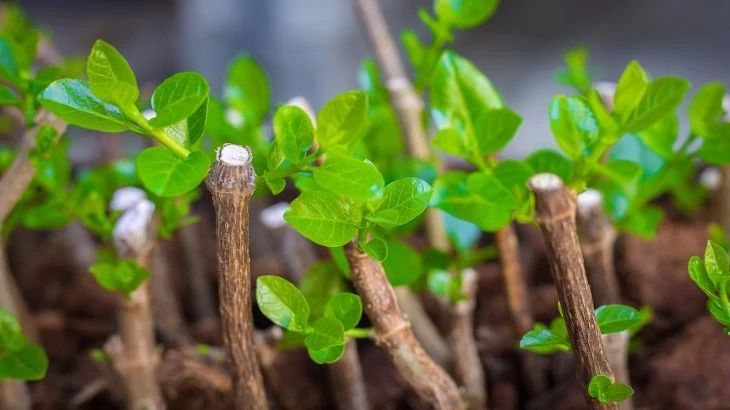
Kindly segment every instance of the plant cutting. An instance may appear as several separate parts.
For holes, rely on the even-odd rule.
[[[61,79],[50,84],[38,97],[43,105],[72,124],[97,131],[114,132],[129,130],[152,138],[163,146],[148,148],[138,155],[136,160],[137,172],[145,188],[157,196],[168,197],[182,195],[195,189],[208,174],[209,163],[208,155],[198,148],[206,124],[209,87],[205,79],[197,73],[179,73],[167,79],[156,88],[151,103],[155,116],[149,120],[143,116],[135,104],[139,96],[135,75],[123,56],[109,44],[99,40],[92,49],[87,64],[88,83],[72,79]],[[224,335],[235,370],[236,404],[240,409],[252,405],[266,408],[258,365],[250,349],[253,339],[249,299],[240,299],[240,282],[223,280],[221,291],[221,311],[224,317]],[[219,203],[219,209],[243,210],[248,205],[247,188],[253,189],[253,172],[239,169],[250,162],[250,154],[243,147],[228,146],[226,150],[219,151],[219,159],[209,184],[226,202]],[[235,230],[220,229],[219,245],[222,276],[232,278],[232,270],[248,269],[247,249],[234,251],[221,245],[248,236],[242,231],[247,224],[247,218],[225,214],[219,220],[226,227],[230,226],[226,218],[234,216],[239,224]],[[239,349],[231,335],[249,340],[248,349]],[[226,192],[236,188],[241,192]]]
[[[613,381],[613,374],[607,360],[597,323],[593,313],[593,303],[589,286],[586,277],[575,226],[575,199],[573,193],[566,189],[560,178],[556,174],[541,173],[530,178],[529,187],[535,193],[536,207],[536,218],[541,227],[546,245],[551,272],[557,289],[568,335],[578,366],[581,383],[587,387],[596,376],[603,376]],[[586,395],[588,407],[596,409],[614,408],[590,394]]]
[[[447,374],[430,359],[415,338],[399,307],[394,291],[378,262],[387,256],[388,248],[378,230],[405,224],[420,214],[427,207],[431,189],[426,182],[413,177],[392,182],[386,186],[382,176],[372,163],[353,157],[352,146],[362,136],[366,123],[367,98],[361,91],[350,91],[341,94],[326,104],[318,113],[316,131],[304,110],[293,106],[282,106],[274,116],[276,138],[269,155],[269,168],[265,174],[266,183],[282,190],[287,176],[293,176],[301,193],[292,203],[284,217],[297,231],[317,244],[329,247],[344,246],[350,266],[350,279],[363,301],[364,309],[373,324],[375,342],[385,350],[408,383],[422,399],[438,407],[453,408],[460,406],[461,400],[454,384]],[[310,153],[316,139],[318,151]],[[321,165],[314,165],[320,156],[324,156]]]
[[[688,269],[690,278],[695,284],[707,297],[707,308],[714,319],[725,327],[724,332],[730,335],[730,292],[728,289],[728,283],[730,283],[730,260],[726,249],[717,243],[709,240],[703,258],[694,255],[690,260]]]

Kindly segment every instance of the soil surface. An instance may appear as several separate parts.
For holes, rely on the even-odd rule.
[[[635,405],[643,409],[711,409],[730,408],[730,339],[706,312],[704,298],[687,277],[687,262],[691,255],[701,255],[706,241],[707,221],[676,218],[664,222],[654,242],[623,235],[617,242],[617,267],[627,304],[652,307],[655,318],[636,338],[630,361],[632,383],[636,389]],[[78,260],[71,262],[66,232],[52,234],[20,231],[9,238],[11,268],[30,307],[40,341],[50,355],[50,367],[47,379],[29,384],[36,409],[124,409],[123,395],[108,363],[99,360],[94,353],[116,332],[116,297],[100,289]],[[519,338],[511,327],[497,262],[492,260],[480,267],[479,299],[475,316],[475,330],[489,385],[490,409],[582,409],[585,405],[576,381],[574,364],[569,354],[534,358],[532,370],[537,369],[545,390],[531,396],[521,365],[525,355],[514,348]],[[195,342],[180,346],[158,334],[162,353],[159,377],[171,409],[231,409],[231,382],[222,352],[215,346],[202,354],[196,347],[196,343],[221,343],[216,325],[203,326],[194,322],[193,296],[186,284],[179,244],[167,245],[174,296],[181,304],[186,336]],[[326,367],[314,365],[302,350],[281,351],[264,342],[260,354],[271,399],[277,409],[334,409]],[[379,409],[427,408],[410,393],[385,355],[371,341],[359,341],[359,351],[372,406]],[[551,282],[541,238],[533,226],[520,226],[521,258],[530,292],[533,313],[538,321],[547,322],[557,314],[557,298]],[[208,214],[204,213],[200,237],[211,291],[216,289],[213,231]],[[282,267],[269,246],[253,250],[253,263],[267,266],[255,272],[272,274]],[[267,331],[265,318],[255,318],[264,335]],[[437,310],[432,299],[423,299],[431,311]],[[44,249],[43,258],[31,257],[38,248]]]

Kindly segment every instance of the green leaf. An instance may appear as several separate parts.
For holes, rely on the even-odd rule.
[[[305,345],[309,350],[320,351],[330,347],[343,345],[345,342],[345,338],[343,325],[338,319],[326,316],[317,320],[314,324],[310,332],[305,339]]]
[[[655,235],[663,216],[663,212],[660,207],[650,206],[641,209],[632,211],[620,222],[619,227],[633,234],[646,239],[653,239]]]
[[[150,125],[156,128],[162,128],[174,125],[186,119],[195,113],[208,99],[209,89],[208,83],[202,75],[192,72],[182,72],[174,75],[163,81],[155,90],[152,96],[151,104],[156,113],[156,117],[149,120]]]
[[[12,90],[5,86],[0,85],[0,105],[16,105],[20,103],[20,100],[16,94]]]
[[[434,4],[434,10],[439,19],[457,28],[464,29],[475,27],[490,18],[496,10],[499,3],[499,0],[436,0]]]
[[[135,75],[125,58],[112,46],[102,40],[97,40],[91,50],[87,60],[87,74],[90,87],[94,94],[100,98],[123,107],[135,103],[139,96],[139,92]]]
[[[468,191],[479,196],[490,204],[495,206],[502,207],[509,209],[515,209],[517,205],[516,199],[510,190],[504,187],[499,180],[494,175],[481,172],[476,172],[468,175],[466,182]]]
[[[475,132],[478,147],[481,154],[485,156],[493,153],[502,150],[514,136],[522,121],[521,117],[512,110],[505,108],[488,110],[484,112],[476,119]]]
[[[603,391],[613,384],[612,379],[607,376],[603,375],[595,375],[591,380],[588,386],[588,392],[589,396],[594,398],[598,398]]]
[[[614,98],[614,112],[620,116],[625,115],[632,111],[639,103],[646,92],[649,83],[647,74],[637,61],[633,59],[625,69],[616,87]]]
[[[10,40],[5,37],[0,37],[0,78],[14,83],[17,79],[17,66],[13,48],[10,42]]]
[[[208,104],[209,100],[207,97],[202,104],[198,108],[195,112],[185,119],[175,124],[164,128],[165,133],[181,145],[189,149],[193,149],[205,131],[208,114]]]
[[[633,396],[634,392],[633,388],[627,384],[616,382],[611,385],[605,389],[599,397],[599,401],[605,402],[609,402],[614,403],[623,401]]]
[[[377,261],[381,262],[387,257],[389,250],[387,244],[382,237],[374,235],[374,232],[371,232],[370,238],[366,240],[367,234],[361,234],[359,240],[359,246],[371,257]]]
[[[359,322],[361,318],[363,309],[361,300],[358,295],[351,293],[340,293],[330,299],[325,306],[324,316],[339,320],[342,324],[344,331],[354,328]]]
[[[434,136],[432,143],[444,152],[464,159],[470,159],[470,149],[467,143],[455,129],[450,127],[438,130]]]
[[[343,356],[345,348],[345,344],[340,345],[328,347],[321,350],[316,350],[308,349],[308,353],[310,357],[315,363],[320,364],[330,364],[336,362]]]
[[[711,82],[702,86],[693,98],[689,108],[690,129],[693,133],[703,136],[707,136],[712,133],[713,127],[717,124],[723,113],[722,101],[725,95],[725,89],[724,85],[718,82]]]
[[[557,144],[568,157],[575,159],[582,157],[587,151],[596,141],[600,134],[600,130],[596,118],[587,102],[583,99],[579,97],[574,97],[558,96],[553,99],[550,105],[549,111],[550,127],[555,137]]]
[[[319,112],[317,118],[317,139],[323,148],[330,148],[336,146],[346,146],[356,141],[362,136],[366,129],[367,125],[367,97],[365,93],[359,90],[351,90],[338,95],[328,102]]]
[[[324,315],[326,304],[330,298],[343,291],[344,283],[339,268],[332,262],[328,261],[326,262],[320,262],[310,266],[300,281],[299,288],[309,304],[311,313],[311,317],[320,317]],[[339,249],[337,248],[328,248],[331,249]]]
[[[725,249],[721,246],[712,241],[708,241],[705,252],[704,263],[706,271],[712,283],[719,287],[720,282],[730,280],[730,260]]]
[[[386,257],[382,262],[382,266],[385,271],[389,281],[394,286],[404,286],[409,285],[417,281],[423,273],[423,264],[419,253],[407,244],[396,240],[388,240],[388,252]]]
[[[111,291],[118,291],[128,295],[135,290],[149,277],[150,273],[148,270],[140,266],[133,260],[124,260],[112,263],[104,262],[96,263],[90,267],[90,271],[102,288]]]
[[[603,171],[608,176],[620,184],[625,185],[632,184],[638,181],[642,174],[642,169],[641,165],[635,162],[621,159],[615,159],[607,162]]]
[[[278,276],[268,275],[262,275],[257,278],[256,285],[256,298],[257,304],[262,313],[274,323],[279,326],[288,330],[299,332],[305,332],[309,330],[308,322],[310,314],[310,307],[303,295],[295,286],[285,279]]]
[[[366,200],[376,198],[382,193],[384,184],[383,177],[374,165],[368,160],[361,160],[348,156],[332,153],[328,153],[326,159],[322,165],[314,169],[313,176],[318,185],[331,192],[356,200]]]
[[[637,105],[629,112],[621,116],[624,129],[628,131],[640,131],[649,127],[657,121],[676,110],[690,86],[689,82],[684,79],[677,77],[663,77],[651,82],[648,86],[645,93]]]
[[[541,325],[536,325],[534,329],[522,336],[519,344],[520,348],[526,350],[539,354],[548,354],[560,351],[570,351],[571,348],[569,340],[550,330]]]
[[[37,100],[52,113],[70,124],[97,131],[108,132],[121,132],[128,129],[128,122],[117,106],[104,102],[94,95],[86,84],[80,80],[68,79],[63,79],[52,82],[39,96]]]
[[[481,196],[470,191],[467,186],[467,174],[460,172],[447,172],[439,177],[435,183],[431,206],[438,208],[458,218],[472,223],[487,231],[495,231],[505,226],[512,220],[512,210],[508,207],[493,204]]]
[[[273,123],[274,134],[279,148],[287,160],[294,163],[304,158],[309,150],[312,146],[314,139],[314,128],[308,114],[299,107],[290,105],[285,105],[278,108],[274,116]]]
[[[228,68],[224,92],[226,103],[239,111],[250,125],[256,126],[261,124],[269,111],[271,103],[271,95],[269,83],[266,73],[259,63],[252,57],[248,55],[242,55],[235,58]]]
[[[454,286],[454,277],[447,271],[439,269],[435,269],[430,271],[427,277],[427,285],[429,290],[435,295],[448,298],[449,297]]]
[[[351,210],[348,204],[344,202],[335,194],[323,191],[304,191],[291,204],[284,216],[285,220],[300,233],[317,244],[329,247],[341,246],[351,241],[357,232],[357,228],[350,223]]]
[[[641,322],[643,318],[639,311],[630,306],[615,304],[610,305],[605,305],[601,306],[595,310],[595,316],[602,335],[603,334],[617,333],[628,329]]]
[[[590,70],[587,68],[589,55],[587,47],[577,47],[565,53],[564,57],[566,68],[558,72],[556,78],[558,82],[569,87],[572,87],[583,93],[587,92],[591,89],[593,81]]]
[[[209,158],[203,151],[194,151],[185,158],[181,158],[171,151],[163,147],[152,147],[146,149],[139,154],[136,161],[138,174],[146,189],[158,196],[167,197],[181,195],[194,189],[207,177],[209,166]]]
[[[16,317],[6,309],[0,308],[0,351],[15,351],[21,349],[27,342],[27,340]]]
[[[445,51],[438,61],[433,76],[430,95],[433,118],[438,130],[452,128],[462,141],[460,144],[465,150],[475,155],[478,148],[476,137],[476,122],[486,110],[502,108],[503,104],[501,98],[489,80],[469,61],[451,51]]]
[[[426,209],[431,198],[432,190],[431,186],[426,182],[417,178],[403,178],[395,181],[387,185],[383,191],[383,196],[375,211],[365,217],[368,220],[384,227],[394,227],[402,225],[414,219]]]
[[[48,366],[48,359],[44,351],[39,345],[27,344],[18,350],[14,351],[0,351],[0,380],[5,379],[30,380],[39,380],[44,378],[46,374]]]
[[[694,256],[690,260],[688,266],[689,275],[693,282],[709,297],[714,297],[716,293],[716,288],[706,271],[704,263],[701,258]]]
[[[563,181],[568,181],[572,178],[574,171],[574,166],[573,162],[557,152],[549,149],[540,149],[529,155],[525,160],[530,166],[533,169],[534,173],[552,173],[560,176]]]

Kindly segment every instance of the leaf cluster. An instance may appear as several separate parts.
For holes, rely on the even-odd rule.
[[[603,375],[596,375],[591,380],[588,386],[588,395],[598,400],[602,403],[617,403],[628,399],[635,393],[632,387],[624,383],[613,381],[610,377]]]
[[[730,335],[730,258],[727,251],[724,247],[713,241],[708,241],[704,256],[704,259],[694,255],[690,260],[688,266],[689,276],[696,285],[708,298],[707,308],[716,321],[726,327],[726,332]]]
[[[322,303],[332,288],[322,287],[318,289],[309,284],[311,305],[304,293],[285,279],[277,276],[265,275],[258,277],[256,285],[256,298],[258,306],[264,315],[277,325],[304,338],[303,342],[312,360],[320,364],[333,363],[340,359],[344,353],[346,336],[369,334],[367,330],[355,328],[362,317],[362,302],[356,294],[345,292],[337,292]],[[327,278],[321,270],[332,268],[326,266],[317,267],[317,275],[313,280],[317,280],[319,284],[326,285]],[[319,292],[313,294],[312,289]]]
[[[536,324],[533,329],[524,334],[520,341],[520,348],[542,355],[563,351],[570,351],[572,347],[569,339],[565,321],[562,316],[553,319],[549,327],[542,324]],[[601,334],[618,333],[627,330],[634,332],[645,325],[650,318],[650,314],[625,305],[613,304],[598,307],[595,311],[595,318]]]
[[[65,78],[53,82],[40,93],[38,100],[52,113],[71,124],[88,129],[105,132],[118,132],[131,131],[154,139],[165,147],[147,148],[136,159],[139,177],[146,188],[157,196],[174,196],[186,193],[197,187],[208,173],[209,156],[200,150],[200,139],[204,132],[207,118],[209,94],[209,87],[206,80],[199,74],[191,72],[178,73],[166,79],[155,89],[151,99],[151,108],[153,115],[144,116],[137,105],[139,97],[139,90],[134,72],[123,56],[108,43],[98,40],[92,48],[87,60],[87,81]]]

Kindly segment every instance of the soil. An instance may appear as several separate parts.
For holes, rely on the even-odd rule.
[[[706,240],[707,221],[674,217],[664,222],[654,242],[623,235],[617,243],[617,266],[627,302],[636,306],[651,305],[655,318],[637,337],[637,347],[630,359],[632,382],[637,391],[634,404],[641,409],[709,409],[730,408],[730,365],[730,339],[706,312],[703,295],[690,282],[686,269],[688,257],[702,254]],[[124,409],[122,392],[107,364],[91,358],[91,352],[101,347],[116,330],[115,297],[99,288],[87,272],[69,259],[64,235],[18,231],[9,240],[11,268],[30,307],[42,343],[51,358],[47,379],[30,384],[35,409]],[[537,359],[548,390],[529,398],[520,369],[520,353],[514,348],[518,339],[511,327],[497,263],[491,260],[480,267],[479,299],[475,316],[475,329],[489,384],[490,408],[577,409],[584,408],[571,357],[567,354]],[[159,372],[164,394],[173,409],[231,409],[231,381],[220,352],[216,349],[205,355],[199,354],[194,346],[160,346],[164,352]],[[284,351],[269,348],[262,351],[267,367],[266,377],[273,404],[282,409],[334,409],[326,368],[313,364],[302,350]],[[408,390],[385,355],[371,342],[361,341],[359,350],[371,404],[378,409],[424,408]],[[522,248],[522,262],[529,285],[533,313],[538,321],[546,322],[556,315],[557,305],[539,233],[533,226],[520,226],[518,230]],[[209,331],[200,339],[201,330],[194,327],[190,290],[183,283],[174,290],[182,304],[189,333],[198,337],[197,342],[219,342],[219,337]],[[201,228],[202,253],[208,266],[214,267],[213,231],[209,213],[204,212]],[[272,255],[273,249],[265,247],[253,251],[254,264],[267,265],[256,273],[273,273],[280,265]],[[215,273],[212,267],[209,272],[211,289],[216,290]],[[185,275],[173,271],[173,280],[184,282]],[[44,249],[43,258],[31,257],[38,248]],[[179,260],[179,247],[172,247],[174,259]],[[265,331],[266,322],[261,316],[256,321]],[[178,261],[172,270],[185,268]]]

